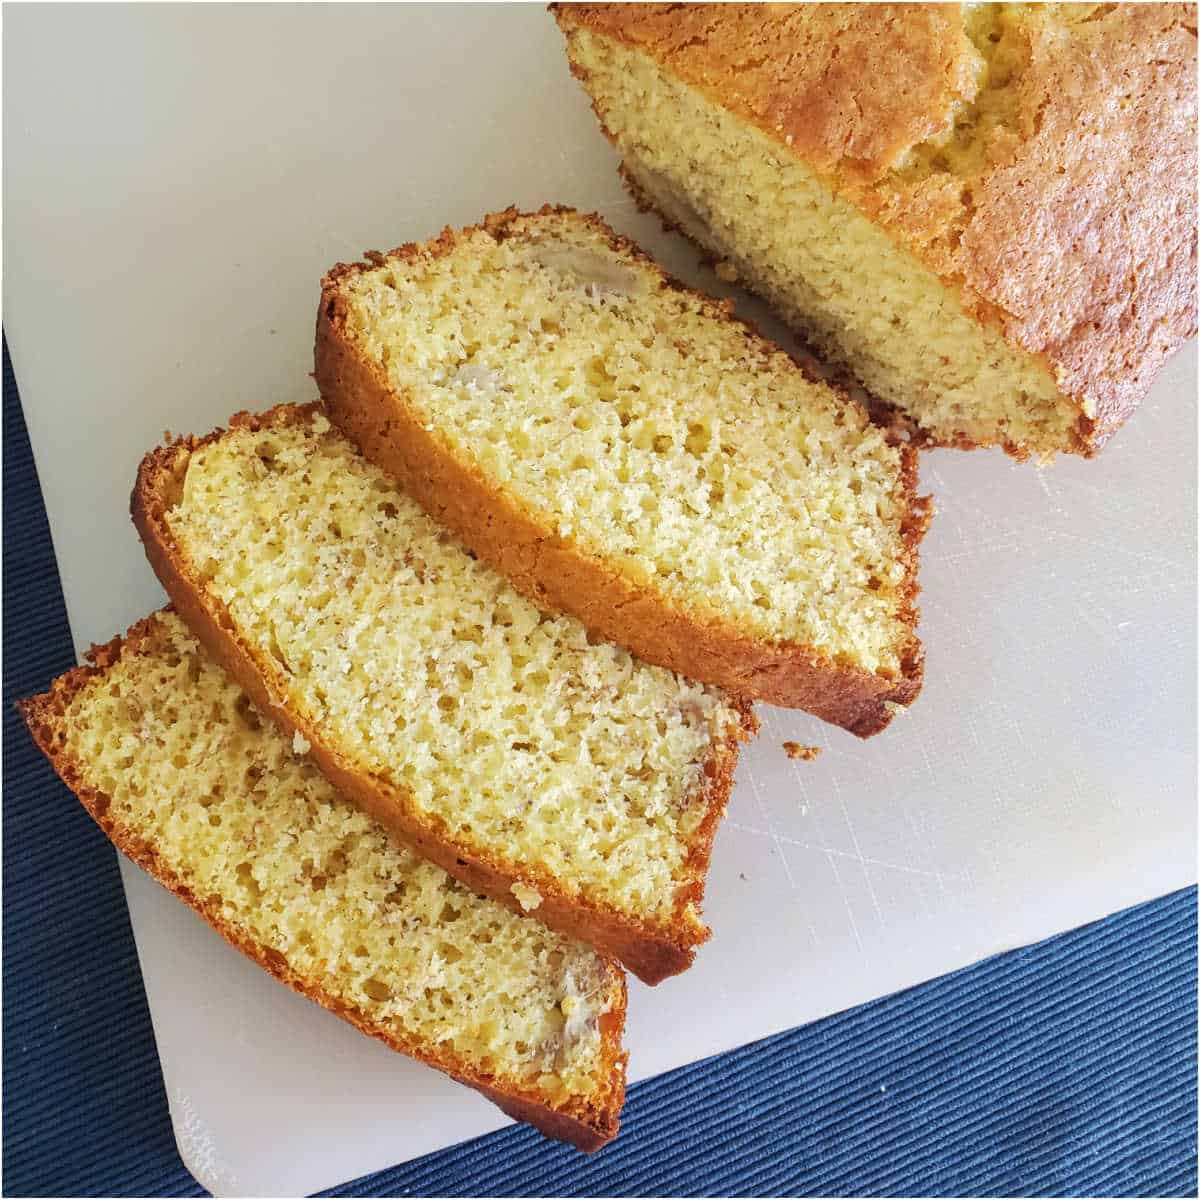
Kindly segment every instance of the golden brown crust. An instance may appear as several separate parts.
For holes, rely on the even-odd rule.
[[[563,30],[582,26],[647,52],[693,86],[714,97],[826,171],[848,160],[870,174],[889,167],[905,150],[945,129],[950,111],[974,91],[973,47],[961,28],[956,5],[890,5],[832,4],[818,6],[735,4],[555,4],[550,7]]]
[[[588,4],[551,6],[565,33],[584,28],[638,49],[713,101],[746,119],[798,157],[959,294],[966,310],[1047,367],[1066,401],[1078,411],[1075,450],[1094,455],[1143,399],[1164,360],[1196,331],[1196,5],[1117,3],[1064,17],[1055,6],[1026,5],[1012,28],[1020,64],[1010,81],[1012,109],[992,132],[979,164],[965,173],[905,171],[906,155],[971,113],[979,100],[983,58],[967,35],[959,6],[904,4],[741,5]]]
[[[568,1142],[589,1153],[599,1149],[616,1135],[623,1103],[627,1054],[620,1048],[627,999],[622,980],[620,1002],[602,1021],[604,1069],[613,1082],[596,1108],[577,1099],[556,1109],[537,1096],[493,1075],[480,1072],[444,1047],[429,1049],[372,1020],[368,1014],[327,992],[319,983],[292,969],[283,955],[250,939],[244,932],[224,918],[215,897],[200,897],[161,859],[155,847],[112,818],[110,797],[86,784],[84,768],[66,750],[61,716],[79,690],[126,654],[137,654],[152,628],[154,615],[135,624],[128,633],[90,651],[87,663],[54,680],[48,692],[19,703],[19,708],[34,740],[66,785],[109,839],[124,854],[195,911],[228,942],[283,983],[394,1050],[445,1073],[485,1095],[510,1116],[533,1125],[546,1136]]]
[[[918,547],[929,521],[928,503],[917,495],[917,454],[904,446],[901,479],[905,580],[901,587],[901,619],[910,632],[900,652],[902,668],[897,680],[834,663],[805,645],[772,643],[745,634],[733,624],[684,612],[662,594],[637,586],[603,560],[585,553],[506,493],[498,493],[474,464],[458,459],[391,389],[382,369],[359,355],[346,331],[340,281],[367,266],[363,264],[338,264],[325,277],[317,323],[314,374],[329,416],[371,460],[394,476],[406,491],[542,608],[573,614],[598,636],[625,646],[645,660],[753,699],[807,710],[864,738],[880,731],[891,721],[896,706],[909,706],[921,690],[924,651],[915,635]],[[461,239],[481,229],[500,239],[523,214],[511,209],[486,217],[483,224],[457,233],[448,228],[431,243],[403,245],[374,261],[445,255]],[[584,218],[618,250],[663,273],[634,243],[615,234],[597,215]],[[765,344],[755,331],[733,317],[731,305],[702,297],[710,316],[740,325],[748,340]],[[570,211],[547,206],[534,216]],[[671,286],[687,290],[664,275]]]
[[[192,453],[225,433],[219,429],[204,439],[186,438],[148,454],[141,464],[131,502],[132,515],[152,566],[181,617],[212,655],[246,691],[254,703],[290,736],[299,731],[311,747],[310,758],[340,792],[406,841],[411,847],[475,891],[489,895],[521,915],[526,915],[510,889],[515,882],[537,891],[543,899],[533,915],[543,923],[612,954],[649,985],[687,969],[711,931],[697,919],[688,919],[687,902],[701,900],[713,834],[727,803],[740,744],[757,727],[749,705],[742,705],[742,725],[717,747],[705,768],[705,792],[696,802],[708,805],[711,813],[694,840],[688,863],[697,865],[699,876],[678,895],[675,913],[669,921],[638,920],[591,897],[570,897],[547,871],[506,861],[456,837],[432,816],[418,813],[407,793],[379,777],[366,775],[325,738],[321,730],[289,711],[277,698],[287,693],[277,662],[259,653],[242,637],[225,605],[209,591],[173,538],[166,517]],[[242,413],[231,419],[231,426],[255,429],[308,420],[321,406],[280,406],[261,415]]]

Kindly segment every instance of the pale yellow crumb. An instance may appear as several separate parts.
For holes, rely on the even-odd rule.
[[[592,643],[577,620],[544,615],[498,574],[466,554],[461,545],[319,416],[255,430],[237,427],[191,454],[179,502],[166,515],[173,537],[265,662],[278,664],[273,702],[320,735],[355,770],[404,790],[420,818],[513,872],[543,873],[569,897],[583,896],[641,919],[677,920],[679,894],[696,876],[691,847],[709,812],[704,765],[741,726],[741,711],[725,693],[636,660],[621,647]],[[296,754],[307,752],[308,739],[298,733],[291,741]]]
[[[608,1085],[599,1026],[602,1015],[621,1001],[617,970],[591,949],[476,895],[404,847],[388,832],[340,796],[308,761],[293,754],[296,744],[263,719],[172,612],[152,617],[150,637],[76,692],[63,717],[66,753],[82,765],[85,783],[109,797],[113,826],[154,849],[160,863],[251,946],[281,958],[295,974],[398,1039],[457,1057],[486,1073],[548,1090],[551,1100],[594,1092]]]
[[[620,565],[621,573],[702,620],[715,614],[762,641],[808,645],[834,662],[895,678],[911,636],[907,586],[909,552],[903,527],[912,501],[902,482],[903,452],[838,392],[805,376],[785,353],[753,339],[700,296],[672,287],[654,267],[611,245],[606,234],[572,213],[516,218],[499,240],[485,229],[466,230],[446,252],[391,260],[346,277],[338,284],[348,336],[456,460],[471,464],[491,492],[530,511],[582,555]],[[727,279],[733,262],[715,267]]]

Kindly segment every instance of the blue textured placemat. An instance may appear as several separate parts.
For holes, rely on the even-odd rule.
[[[591,1160],[515,1127],[336,1189],[330,1195],[1196,1195],[1196,892],[1192,888],[1066,935],[632,1088],[619,1140]],[[71,643],[37,479],[6,350],[4,356],[4,808],[3,1186],[5,1195],[199,1195],[176,1152],[114,852],[30,744],[11,704],[74,664]]]

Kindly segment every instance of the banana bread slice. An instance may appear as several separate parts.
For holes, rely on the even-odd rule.
[[[118,848],[197,912],[227,940],[278,979],[394,1049],[428,1064],[483,1093],[510,1115],[585,1150],[596,1150],[615,1135],[623,1099],[625,1056],[620,1047],[626,1000],[624,978],[614,962],[465,888],[402,846],[382,827],[340,797],[304,756],[301,738],[288,739],[257,715],[246,696],[206,653],[176,615],[167,609],[135,625],[21,707],[33,736],[62,779]]]
[[[330,271],[324,282],[316,339],[316,377],[331,419],[431,512],[546,610],[572,613],[597,635],[690,677],[771,703],[804,708],[865,737],[879,730],[919,692],[923,655],[914,631],[918,540],[925,527],[925,506],[915,497],[916,453],[890,440],[838,392],[807,377],[788,356],[730,317],[729,307],[683,288],[597,218],[548,207],[530,216],[509,209],[478,226]]]
[[[755,726],[748,705],[591,639],[575,619],[545,616],[493,571],[474,559],[313,408],[282,407],[260,417],[238,416],[228,431],[180,441],[145,457],[133,496],[133,513],[151,562],[185,621],[268,715],[310,747],[313,760],[339,790],[465,884],[617,956],[648,983],[685,969],[709,932],[699,915],[713,835],[726,805],[739,746]]]
[[[1013,456],[1094,455],[1143,399],[1166,357],[1196,331],[1196,7],[1189,4],[567,4],[553,5],[571,64],[619,154],[630,189],[769,301],[827,360],[849,370],[919,441],[963,447],[1001,445]]]

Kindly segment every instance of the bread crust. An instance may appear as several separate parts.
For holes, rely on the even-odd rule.
[[[487,216],[482,225],[457,232],[448,228],[430,244],[406,244],[367,263],[337,265],[325,276],[317,322],[314,375],[332,421],[427,510],[543,609],[573,614],[601,638],[624,645],[641,658],[746,697],[786,707],[802,708],[863,738],[879,732],[920,693],[925,655],[916,635],[918,548],[931,516],[926,499],[917,496],[917,451],[901,445],[904,580],[900,588],[900,617],[909,632],[900,650],[901,672],[895,680],[831,661],[804,644],[770,642],[744,633],[732,622],[684,611],[669,598],[630,581],[604,561],[568,541],[510,492],[496,490],[473,463],[461,461],[427,429],[390,387],[382,368],[358,355],[345,327],[345,303],[338,286],[344,278],[385,260],[446,255],[461,239],[481,230],[501,239],[514,221],[572,210],[547,206],[534,215],[511,209]],[[596,214],[583,218],[617,250],[631,255],[660,274],[672,287],[689,290],[665,275],[634,243],[615,234]],[[702,297],[710,317],[739,324],[747,338],[777,352],[749,326],[733,317],[731,304]]]
[[[906,154],[947,130],[978,101],[982,58],[968,36],[958,4],[711,5],[621,4],[550,5],[568,40],[581,28],[634,48],[795,155],[959,296],[965,310],[1045,367],[1076,416],[1073,451],[1092,457],[1140,404],[1166,358],[1196,332],[1196,36],[1194,4],[1107,4],[1071,27],[1044,6],[1030,5],[1013,29],[1025,63],[1012,82],[1013,111],[992,136],[982,163],[966,175],[905,173]],[[1029,450],[1007,443],[1007,452],[1025,458]],[[586,72],[572,58],[571,70],[586,84]]]
[[[692,882],[679,890],[675,911],[669,923],[638,920],[593,898],[568,895],[551,875],[539,869],[503,861],[483,847],[459,840],[434,817],[418,815],[407,792],[376,776],[366,774],[326,739],[321,730],[288,710],[278,698],[287,692],[276,662],[257,652],[240,634],[225,605],[209,591],[175,541],[165,516],[192,453],[225,435],[222,429],[202,438],[185,437],[144,457],[131,500],[132,515],[150,562],[181,617],[206,648],[249,695],[253,703],[289,736],[298,731],[311,747],[309,757],[338,790],[420,853],[476,892],[486,894],[521,915],[531,915],[552,928],[589,943],[614,956],[648,984],[655,984],[690,967],[697,949],[712,933],[688,908],[701,902],[714,833],[727,804],[740,745],[758,726],[748,704],[740,704],[742,724],[717,746],[704,769],[703,795],[695,802],[705,804],[709,814],[693,839],[686,865],[695,871]],[[263,429],[310,419],[322,406],[280,406],[260,415],[241,413],[232,417],[231,428]],[[535,912],[526,914],[511,890],[516,882],[536,891],[543,897]]]
[[[138,654],[156,619],[153,615],[135,624],[126,635],[90,650],[87,663],[54,680],[48,692],[17,704],[34,740],[58,775],[109,839],[125,855],[196,912],[229,943],[284,984],[394,1050],[438,1070],[486,1096],[514,1119],[531,1124],[547,1137],[568,1142],[589,1153],[598,1150],[616,1135],[624,1096],[627,1055],[621,1048],[627,996],[623,977],[613,964],[614,973],[621,977],[619,1005],[604,1016],[601,1023],[603,1067],[612,1083],[596,1108],[576,1098],[561,1108],[552,1107],[537,1095],[496,1076],[481,1072],[443,1047],[433,1051],[372,1020],[368,1014],[326,991],[318,982],[293,969],[282,954],[255,941],[224,918],[215,897],[200,897],[162,859],[153,845],[112,819],[110,797],[86,783],[83,767],[67,752],[60,718],[73,698],[93,678],[102,674],[125,654]]]

